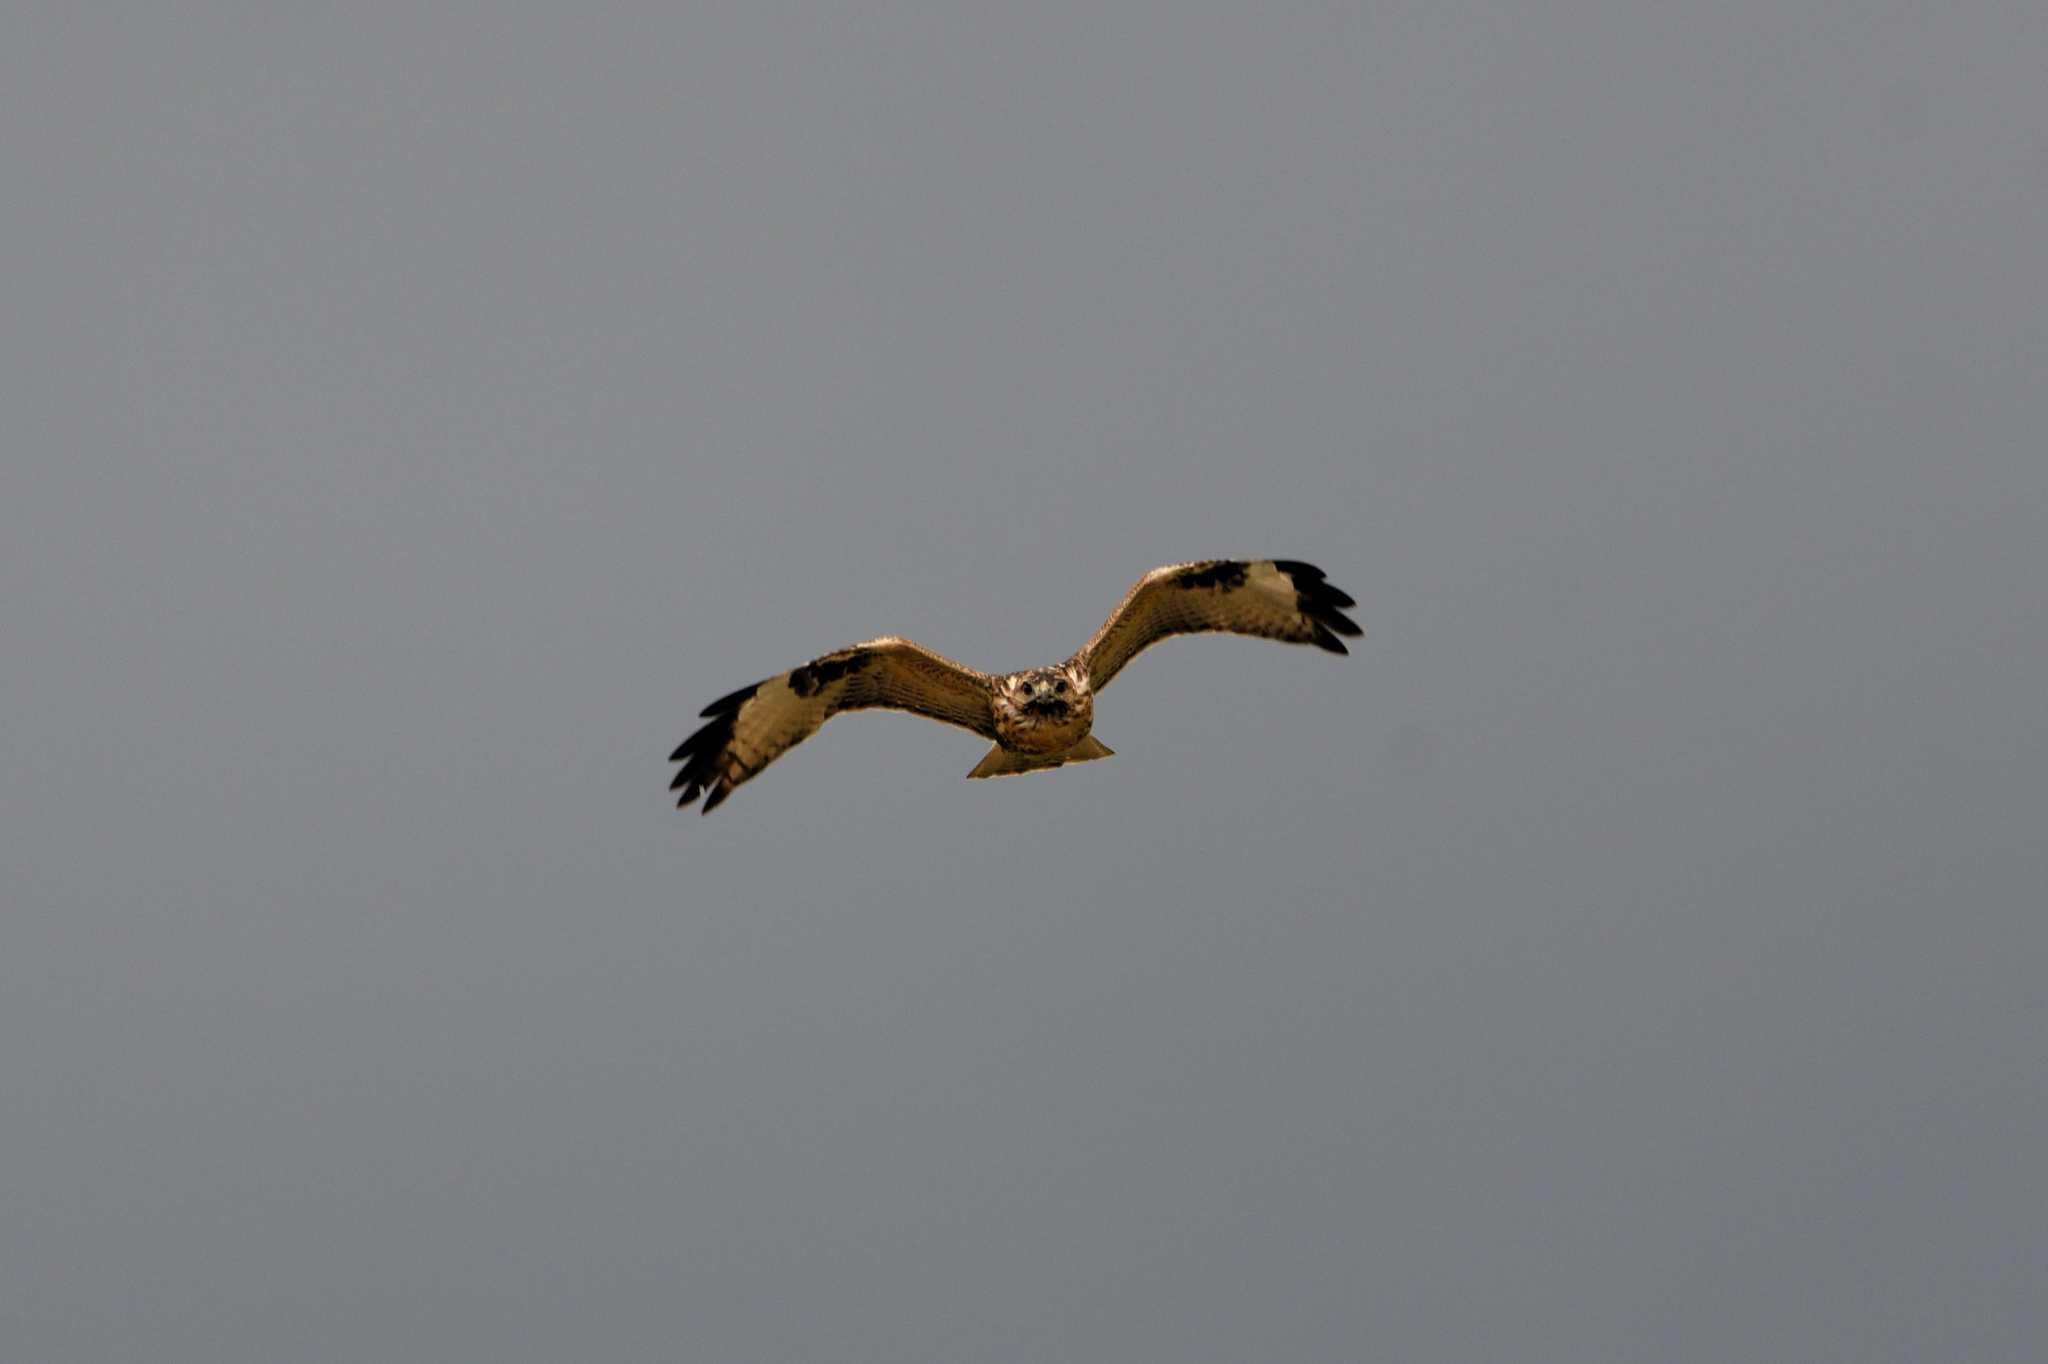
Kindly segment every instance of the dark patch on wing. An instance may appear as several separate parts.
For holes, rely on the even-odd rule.
[[[825,657],[793,670],[789,675],[788,684],[793,692],[800,697],[808,698],[814,696],[826,686],[846,676],[858,674],[873,662],[873,654],[863,650],[856,650],[843,655]]]
[[[1175,585],[1185,588],[1234,590],[1245,585],[1249,566],[1245,561],[1218,561],[1183,571],[1173,580]]]
[[[1363,634],[1362,628],[1344,614],[1342,609],[1357,605],[1352,597],[1326,582],[1324,571],[1302,561],[1274,560],[1275,568],[1286,574],[1296,591],[1296,609],[1315,626],[1314,642],[1318,647],[1333,653],[1348,654],[1348,650],[1336,636],[1358,637]]]

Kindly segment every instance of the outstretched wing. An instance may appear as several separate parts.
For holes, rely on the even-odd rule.
[[[899,709],[955,725],[994,739],[990,678],[903,638],[884,637],[834,651],[802,666],[731,693],[703,709],[708,722],[676,748],[669,761],[684,764],[669,788],[679,792],[678,809],[687,807],[702,794],[705,814],[785,751],[817,731],[825,721],[842,711],[867,708]]]
[[[1293,560],[1218,560],[1165,566],[1151,571],[1136,583],[1074,660],[1086,668],[1092,688],[1098,692],[1139,652],[1161,639],[1187,633],[1226,632],[1314,645],[1337,654],[1349,653],[1338,636],[1359,636],[1363,630],[1341,611],[1356,604],[1350,596],[1326,583],[1322,569]]]

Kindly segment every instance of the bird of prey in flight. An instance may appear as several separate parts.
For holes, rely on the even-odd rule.
[[[670,786],[684,809],[701,797],[706,814],[773,761],[841,711],[877,708],[905,711],[960,727],[994,742],[969,778],[1015,775],[1113,755],[1091,732],[1094,698],[1136,654],[1162,639],[1188,633],[1225,632],[1311,645],[1336,654],[1349,653],[1338,636],[1359,636],[1363,630],[1342,612],[1356,603],[1310,564],[1291,560],[1212,560],[1160,567],[1140,578],[1083,648],[1061,664],[1000,675],[982,674],[901,637],[882,637],[836,650],[799,667],[734,691],[701,711],[707,722],[676,749],[669,761],[683,764]]]

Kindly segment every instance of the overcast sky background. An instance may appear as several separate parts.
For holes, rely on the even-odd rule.
[[[1429,4],[676,6],[12,5],[1,23],[0,464],[0,1355],[34,1361],[506,1360],[2036,1360],[2048,1329],[2048,9],[2025,3]],[[964,783],[982,743],[897,715],[837,722],[707,819],[670,809],[663,759],[709,699],[834,646],[892,630],[990,670],[1063,658],[1144,569],[1188,557],[1279,554],[1324,565],[1369,629],[1348,660],[1241,639],[1170,643],[1127,671],[1096,709],[1113,760],[1018,782]]]

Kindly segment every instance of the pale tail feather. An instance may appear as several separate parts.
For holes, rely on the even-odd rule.
[[[1113,752],[1092,735],[1070,748],[1054,754],[1032,755],[1005,750],[999,746],[993,747],[967,776],[972,779],[1014,775],[1052,769],[1068,764],[1113,756]]]

